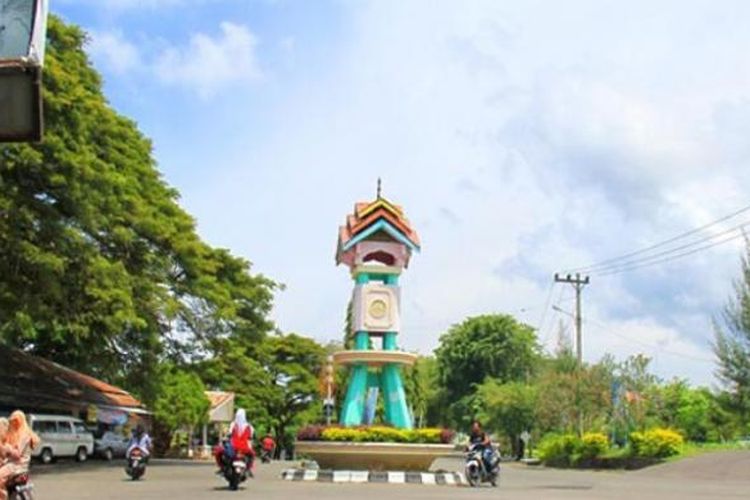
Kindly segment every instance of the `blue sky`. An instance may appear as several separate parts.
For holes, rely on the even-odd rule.
[[[701,225],[750,203],[748,127],[750,123],[749,3],[738,1],[572,1],[491,1],[93,0],[56,0],[52,10],[89,30],[91,58],[104,77],[107,96],[119,111],[133,118],[154,143],[155,154],[166,180],[181,191],[183,204],[196,218],[202,237],[252,260],[256,269],[286,284],[277,297],[274,317],[281,329],[310,335],[320,340],[339,338],[351,285],[347,270],[333,267],[336,231],[355,201],[373,198],[377,176],[383,178],[385,195],[402,204],[424,241],[403,279],[404,316],[402,346],[429,353],[447,327],[474,313],[508,312],[538,328],[547,348],[554,346],[559,324],[571,332],[570,317],[556,311],[544,314],[547,297],[562,310],[573,311],[571,287],[549,286],[554,272],[620,255]],[[584,353],[592,362],[608,351],[621,358],[640,351],[652,356],[658,375],[686,377],[699,384],[712,384],[711,321],[726,301],[739,270],[740,243],[736,241],[675,261],[613,276],[594,276],[585,291]],[[706,231],[712,235],[750,218],[745,214]]]

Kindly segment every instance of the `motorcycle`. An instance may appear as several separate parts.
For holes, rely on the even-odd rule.
[[[272,460],[272,450],[262,449],[260,455],[260,459],[262,463],[270,463]]]
[[[223,474],[229,485],[229,489],[233,491],[237,490],[240,483],[244,482],[248,477],[248,462],[247,457],[240,453],[225,453],[222,460],[223,462]]]
[[[6,486],[7,496],[8,500],[33,500],[33,485],[30,481],[29,474],[21,474],[10,479]]]
[[[147,457],[146,457],[141,449],[136,447],[131,450],[127,460],[126,473],[134,481],[138,480],[145,474]]]
[[[499,477],[500,469],[499,465],[500,460],[493,448],[492,465],[488,468],[483,457],[483,451],[481,446],[475,446],[469,448],[466,456],[465,475],[467,480],[472,487],[480,486],[482,483],[489,482],[493,487],[497,486],[497,481]]]

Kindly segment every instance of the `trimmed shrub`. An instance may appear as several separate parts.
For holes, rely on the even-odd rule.
[[[630,434],[630,438],[631,450],[635,456],[651,458],[663,458],[679,454],[684,443],[682,435],[672,429],[660,428],[656,428],[643,432],[634,432]]]
[[[297,440],[304,441],[316,441],[321,440],[321,435],[326,426],[322,425],[309,425],[299,429],[297,435]]]
[[[544,437],[538,445],[537,450],[539,457],[545,464],[563,466],[571,466],[575,461],[574,455],[576,455],[581,445],[580,439],[574,434],[568,434],[558,435],[552,434]]]
[[[589,459],[603,456],[609,449],[609,441],[607,436],[601,433],[585,433],[581,439],[579,450],[580,458]]]

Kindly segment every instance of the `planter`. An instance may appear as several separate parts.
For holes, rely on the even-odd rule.
[[[345,470],[384,470],[407,471],[427,471],[437,458],[448,456],[456,456],[454,444],[407,444],[403,443],[355,442],[296,441],[295,446],[296,452],[300,455],[308,456],[315,460],[322,469]]]

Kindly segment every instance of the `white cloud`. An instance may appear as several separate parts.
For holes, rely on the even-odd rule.
[[[133,71],[139,69],[142,63],[141,55],[136,45],[127,40],[120,31],[89,31],[91,41],[87,49],[97,67],[106,69],[118,75],[123,75]]]
[[[271,119],[228,134],[227,143],[205,145],[193,140],[190,161],[212,164],[211,175],[194,175],[201,181],[180,187],[186,205],[198,218],[201,232],[213,242],[248,256],[259,270],[288,285],[278,298],[274,316],[282,328],[326,339],[339,338],[352,283],[346,270],[334,268],[332,255],[337,228],[356,201],[373,197],[376,177],[384,177],[384,194],[403,205],[425,244],[403,276],[404,330],[400,341],[406,348],[430,351],[445,328],[471,314],[506,310],[537,327],[553,272],[644,247],[738,209],[750,200],[750,150],[745,139],[750,118],[750,79],[744,49],[750,41],[745,22],[750,4],[738,3],[732,7],[676,2],[495,2],[375,2],[343,3],[342,30],[320,51],[310,33],[295,33],[296,43],[280,41],[281,49],[293,49],[297,81],[285,82],[264,110]],[[585,333],[585,357],[592,361],[606,351],[622,356],[641,351],[656,357],[660,375],[677,374],[704,383],[711,380],[710,319],[727,296],[738,269],[738,246],[727,245],[674,263],[612,277],[594,277],[584,293],[584,314],[593,318]],[[164,50],[155,64],[162,83],[188,88],[205,97],[261,77],[255,36],[241,25],[224,23],[219,36],[195,35],[187,46]],[[233,94],[232,121],[250,108],[251,92]],[[571,290],[557,286],[553,298],[567,300]],[[554,326],[563,315],[551,313],[546,324]]]
[[[224,22],[220,24],[221,34],[214,38],[203,33],[193,34],[187,47],[166,49],[155,61],[155,72],[164,84],[179,86],[196,92],[203,98],[211,97],[220,91],[230,87],[259,80],[263,75],[256,52],[258,40],[247,27],[229,22]]]

